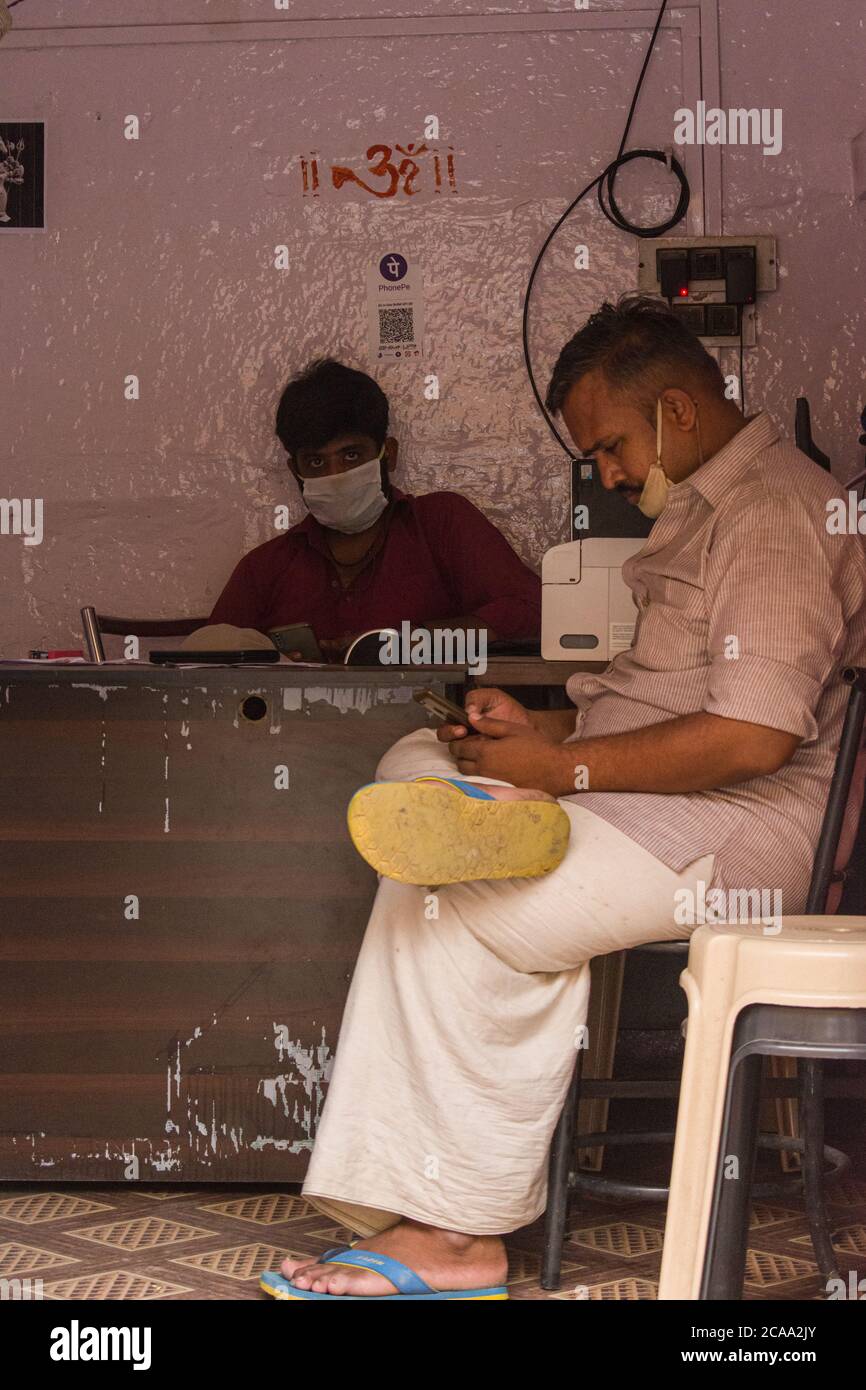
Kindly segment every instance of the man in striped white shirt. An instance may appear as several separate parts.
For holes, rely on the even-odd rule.
[[[560,352],[546,397],[582,453],[596,460],[604,485],[657,519],[643,549],[622,570],[639,610],[633,643],[599,675],[575,674],[566,687],[576,711],[530,712],[499,690],[476,690],[466,698],[475,731],[450,726],[404,738],[381,762],[377,786],[356,795],[350,819],[356,844],[383,875],[347,1003],[331,1085],[304,1189],[309,1200],[365,1237],[364,1248],[402,1262],[439,1290],[490,1290],[504,1279],[503,1233],[532,1222],[545,1208],[547,1148],[566,1093],[587,1008],[590,958],[646,941],[688,937],[696,922],[677,916],[676,903],[704,901],[710,892],[765,893],[788,914],[802,911],[846,702],[843,667],[866,663],[866,558],[859,535],[827,529],[828,508],[843,494],[833,478],[787,443],[764,412],[747,419],[726,396],[718,365],[664,305],[639,299],[603,306]],[[340,1296],[394,1293],[384,1273],[289,1259],[282,1268],[295,1287]]]

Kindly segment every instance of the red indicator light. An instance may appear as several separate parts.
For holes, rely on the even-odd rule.
[[[680,297],[687,297],[689,292],[687,287],[681,287],[679,291]]]

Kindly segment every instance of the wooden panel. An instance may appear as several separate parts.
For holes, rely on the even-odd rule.
[[[316,672],[275,671],[60,668],[0,670],[0,1180],[297,1181],[303,1176],[326,1089],[348,986],[376,887],[376,876],[350,846],[345,807],[354,789],[373,778],[380,755],[399,737],[429,721],[410,693],[421,684],[443,689],[445,680],[428,670]],[[274,785],[278,766],[288,769],[288,789]]]

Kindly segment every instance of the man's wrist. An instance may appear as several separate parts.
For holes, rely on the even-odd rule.
[[[533,728],[556,743],[560,744],[575,731],[575,710],[572,708],[564,710],[525,710]]]
[[[544,789],[558,797],[574,795],[576,791],[587,790],[587,782],[588,770],[580,763],[579,742],[566,745],[556,745],[554,750],[556,755],[551,774],[551,786]]]

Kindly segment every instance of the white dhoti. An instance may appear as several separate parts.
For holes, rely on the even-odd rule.
[[[366,1238],[406,1217],[466,1234],[503,1234],[533,1222],[545,1210],[549,1145],[566,1095],[587,1017],[591,958],[644,942],[688,937],[694,927],[674,925],[675,891],[712,881],[713,855],[706,855],[678,875],[617,829],[580,806],[579,798],[559,801],[572,823],[567,855],[557,869],[542,878],[467,882],[430,889],[381,879],[349,992],[331,1078],[303,1191],[313,1205]],[[409,780],[422,774],[459,775],[447,748],[426,728],[401,739],[378,765],[377,780]]]

